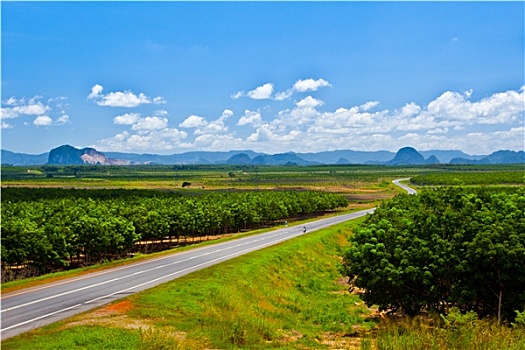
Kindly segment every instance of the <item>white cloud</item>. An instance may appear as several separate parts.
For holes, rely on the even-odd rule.
[[[195,115],[192,115],[187,118],[181,123],[180,122],[179,127],[188,128],[194,128],[201,127],[207,125],[207,122],[203,117]]]
[[[238,92],[232,95],[231,94],[231,98],[236,99],[240,98],[244,96],[245,96],[245,95],[244,91],[238,91]]]
[[[225,124],[226,120],[233,115],[233,111],[226,109],[218,119],[214,121],[207,122],[200,128],[195,131],[195,134],[201,135],[208,134],[223,134],[227,132],[229,128]]]
[[[248,92],[247,96],[253,99],[257,99],[258,100],[263,99],[267,99],[271,98],[274,89],[273,84],[269,83],[267,83],[261,86],[260,86],[253,90]]]
[[[181,147],[181,141],[187,137],[187,133],[173,128],[165,128],[161,130],[144,130],[137,134],[133,134],[127,131],[124,131],[115,135],[114,137],[101,140],[97,145],[94,145],[95,148],[103,150],[119,151],[126,152],[143,152],[146,150],[153,152],[159,152],[170,151]]]
[[[395,112],[395,115],[400,118],[408,118],[412,116],[416,115],[421,111],[421,107],[416,104],[412,102],[413,103],[408,103],[398,111]]]
[[[265,99],[270,99],[273,93],[274,89],[274,85],[270,83],[266,83],[246,93],[244,91],[240,91],[235,94],[231,96],[231,98],[236,99],[240,98],[241,97],[248,97],[252,99],[260,100]]]
[[[363,104],[360,107],[360,109],[363,111],[367,111],[379,105],[379,102],[377,101],[370,101]]]
[[[128,108],[136,107],[143,104],[161,104],[166,103],[165,99],[161,96],[153,98],[147,97],[144,93],[140,93],[137,95],[132,92],[128,90],[123,92],[118,91],[116,92],[111,92],[107,94],[102,94],[103,88],[101,85],[97,84],[92,87],[91,92],[87,98],[94,101],[97,105],[101,106],[118,107],[130,107]]]
[[[69,116],[66,114],[62,114],[57,120],[56,122],[58,125],[65,124],[69,122]]]
[[[246,96],[255,99],[259,100],[264,99],[273,99],[278,101],[282,101],[287,99],[291,97],[295,92],[299,92],[316,91],[321,87],[331,87],[332,85],[323,79],[319,79],[315,80],[310,78],[309,79],[299,80],[295,82],[293,86],[289,89],[285,91],[274,93],[274,85],[271,83],[267,83],[252,90],[247,93],[243,91],[239,91],[231,96],[231,98],[236,99]]]
[[[136,123],[132,125],[132,130],[158,130],[166,128],[168,125],[168,119],[155,116],[147,116],[149,117],[140,118]]]
[[[317,107],[325,105],[324,104],[324,102],[320,100],[314,98],[310,96],[307,96],[307,97],[303,99],[296,103],[296,106],[302,108],[313,108]]]
[[[6,101],[3,102],[4,105],[10,106],[1,109],[2,115],[2,119],[12,119],[17,118],[21,115],[33,115],[37,116],[42,115],[46,113],[51,109],[49,105],[44,105],[39,99],[43,98],[41,96],[36,96],[26,101],[25,97],[19,100],[13,97],[11,97]]]
[[[311,79],[299,80],[293,85],[293,90],[298,92],[315,91],[319,89],[321,87],[331,87],[331,84],[326,81],[323,79],[319,79],[315,80],[310,78]]]
[[[114,118],[114,124],[121,125],[131,125],[135,123],[139,120],[140,116],[140,114],[136,113],[125,113],[127,114],[120,115]]]
[[[290,89],[283,92],[280,92],[276,93],[274,99],[278,101],[282,101],[289,98],[293,95],[294,90],[292,89]]]
[[[93,99],[98,98],[103,90],[103,87],[101,86],[102,85],[96,84],[92,87],[91,92],[88,96],[88,99]]]
[[[4,104],[12,106],[10,105],[16,105],[18,102],[18,100],[13,97],[11,97],[6,101],[4,101]]]
[[[245,110],[244,114],[239,120],[237,123],[238,126],[251,125],[252,125],[256,126],[260,124],[262,119],[261,113],[259,111],[255,111]]]
[[[10,124],[6,122],[2,121],[1,124],[1,129],[9,129],[14,127]]]
[[[18,113],[11,108],[1,108],[1,119],[11,119],[16,118],[19,116]]]
[[[196,137],[195,141],[192,145],[192,147],[197,147],[202,150],[202,148],[220,151],[228,151],[232,149],[238,149],[246,145],[241,138],[237,138],[230,134],[203,134]]]
[[[36,126],[45,126],[62,125],[69,122],[69,117],[65,110],[68,106],[66,102],[66,97],[49,98],[46,103],[42,103],[43,96],[36,95],[31,98],[27,98],[23,97],[19,99],[12,97],[1,103],[6,107],[1,107],[1,119],[15,119],[24,116],[37,116],[33,119],[32,124]],[[54,109],[61,109],[60,114],[56,117],[56,121],[53,121],[53,117],[50,112]],[[12,128],[15,126],[6,122],[2,128]],[[22,125],[29,125],[32,123],[25,121]]]
[[[276,93],[274,99],[280,101],[290,98],[295,92],[301,92],[316,91],[322,87],[331,87],[332,85],[324,79],[319,79],[315,80],[310,78],[309,79],[299,80],[295,82],[293,86],[289,89],[285,91]]]
[[[52,125],[52,120],[49,116],[43,115],[36,117],[35,120],[33,122],[34,125],[39,126],[48,126]]]
[[[28,106],[19,106],[12,108],[15,109],[19,114],[32,115],[40,115],[45,113],[50,109],[48,106],[44,106],[41,102],[37,102],[37,103],[26,105]]]
[[[191,137],[182,131],[166,128],[158,130],[137,130],[136,134],[117,134],[111,141],[120,147],[134,150],[147,146],[149,150],[187,149],[220,150],[243,149],[247,148],[266,153],[277,153],[289,151],[304,152],[316,152],[329,149],[382,150],[395,150],[410,145],[420,150],[439,149],[460,149],[471,154],[487,154],[499,149],[523,149],[523,114],[525,109],[523,105],[525,88],[518,90],[492,94],[478,101],[472,101],[472,92],[445,92],[423,107],[411,102],[395,110],[378,109],[379,101],[371,101],[347,107],[334,108],[330,111],[318,111],[324,102],[311,96],[295,101],[292,108],[280,110],[270,117],[271,110],[255,110],[245,109],[243,115],[233,124],[246,127],[232,133],[227,130],[234,112],[227,108],[218,119],[209,121],[202,117],[194,115],[183,121],[179,126],[196,128]],[[253,126],[253,131],[239,136]]]
[[[156,104],[166,104],[167,102],[164,98],[159,96],[160,97],[157,97],[153,98],[153,103]]]

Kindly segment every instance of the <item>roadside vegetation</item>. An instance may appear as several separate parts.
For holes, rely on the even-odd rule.
[[[351,222],[317,232],[201,270],[127,298],[105,307],[7,340],[2,343],[2,349],[173,349],[286,348],[290,349],[319,348],[329,348],[336,343],[345,347],[359,346],[362,337],[376,325],[368,310],[356,295],[348,294],[348,287],[339,273],[340,255],[355,222]]]
[[[106,260],[111,260],[125,257],[132,253],[176,246],[201,238],[273,226],[288,220],[294,220],[320,215],[348,205],[347,199],[339,194],[315,191],[249,191],[225,193],[212,193],[200,196],[184,196],[159,192],[155,195],[144,195],[145,191],[107,190],[79,190],[41,189],[37,191],[40,198],[36,199],[32,190],[27,188],[5,188],[2,197],[2,281],[30,275],[37,275],[72,267],[88,266]]]
[[[515,310],[523,311],[525,306],[525,188],[478,188],[446,187],[422,191],[417,196],[400,195],[380,206],[351,238],[351,245],[345,252],[342,272],[351,279],[352,285],[367,291],[361,296],[368,306],[378,305],[381,310],[392,312],[400,311],[414,317],[423,311],[445,313],[454,306],[464,311],[473,311],[481,317],[495,317],[500,324],[503,320],[513,321],[516,315]]]
[[[23,227],[39,227],[42,232],[69,232],[56,214],[76,209],[79,215],[92,224],[106,213],[135,212],[129,207],[145,209],[136,213],[137,223],[129,221],[144,242],[163,241],[169,246],[201,236],[282,224],[284,220],[303,219],[327,211],[379,207],[372,216],[317,232],[199,271],[85,314],[3,341],[2,349],[199,349],[262,348],[299,349],[525,349],[525,184],[523,165],[441,165],[398,167],[345,165],[304,167],[168,166],[106,167],[2,167],[2,265],[7,264],[6,257],[16,257],[21,248],[7,251],[4,232],[30,233]],[[216,218],[237,217],[228,226],[220,228],[205,220],[205,205],[212,198],[241,198],[237,204],[227,203],[228,215],[221,211]],[[339,203],[330,209],[315,205],[312,213],[298,212],[284,198],[288,196],[309,203]],[[412,186],[419,186],[417,196],[408,196],[391,184],[391,179],[411,177]],[[84,249],[66,251],[61,258],[68,264],[85,260]],[[181,208],[168,224],[163,221],[177,200],[185,204],[180,207],[198,209],[187,216]],[[206,233],[193,224],[174,226],[193,216],[213,229]],[[43,216],[34,215],[21,203],[37,203]],[[97,233],[85,242],[96,241],[101,232],[116,232],[114,223]],[[87,258],[98,262],[111,259],[111,255],[88,254]],[[35,246],[44,250],[63,241],[59,239]],[[33,259],[22,260],[12,261],[11,266],[22,266]],[[283,214],[264,219],[262,212]],[[48,263],[58,256],[45,253]],[[64,204],[54,211],[52,202]],[[251,196],[268,194],[259,201]],[[120,204],[114,208],[106,205],[112,201]],[[130,252],[125,249],[115,255]]]

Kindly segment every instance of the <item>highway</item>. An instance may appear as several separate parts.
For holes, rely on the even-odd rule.
[[[265,233],[246,237],[157,258],[63,280],[41,286],[3,294],[1,300],[1,339],[5,339],[100,306],[190,273],[253,251],[273,245],[304,234],[302,226],[291,226]],[[313,221],[306,225],[307,233],[364,216],[373,212],[375,208]]]
[[[411,179],[409,178],[404,178],[402,179],[397,179],[392,181],[394,184],[400,187],[406,191],[408,192],[406,193],[413,195],[417,193],[417,191],[405,185],[400,183],[400,181],[407,181]]]

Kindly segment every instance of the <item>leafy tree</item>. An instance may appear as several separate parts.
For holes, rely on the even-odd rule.
[[[401,309],[408,314],[416,314],[423,308],[444,311],[451,305],[474,311],[481,315],[497,315],[498,319],[512,319],[515,309],[523,310],[525,305],[525,191],[522,187],[514,193],[505,192],[494,193],[462,188],[441,188],[422,192],[419,196],[400,195],[382,205],[364,223],[350,239],[351,244],[345,252],[341,271],[351,278],[352,285],[364,289],[363,299],[368,305],[377,304],[381,309],[394,310]]]

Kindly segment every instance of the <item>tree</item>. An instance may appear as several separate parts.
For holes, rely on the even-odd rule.
[[[341,271],[350,278],[354,286],[365,289],[363,299],[368,305],[377,304],[382,309],[396,310],[401,309],[408,314],[415,314],[423,308],[444,311],[450,305],[456,305],[465,310],[472,310],[481,315],[493,315],[502,318],[512,319],[515,309],[523,310],[525,305],[525,190],[521,188],[515,192],[485,193],[481,190],[457,188],[443,188],[425,191],[417,196],[401,195],[384,204],[371,215],[350,239],[351,244],[345,252]]]

